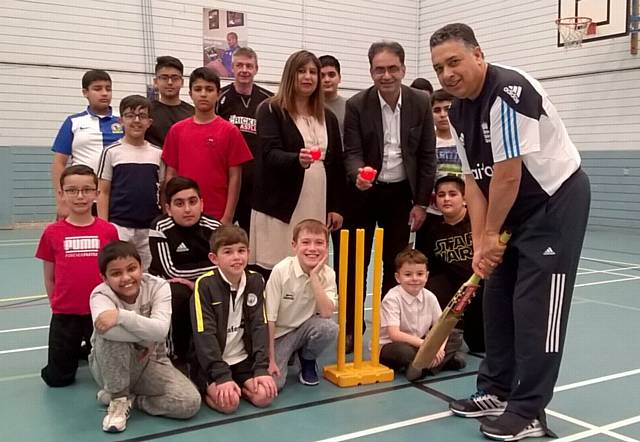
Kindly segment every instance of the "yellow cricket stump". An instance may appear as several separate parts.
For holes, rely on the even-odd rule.
[[[393,381],[395,371],[379,363],[379,344],[382,256],[383,228],[377,228],[375,233],[374,246],[374,259],[372,316],[371,361],[362,361],[362,334],[364,291],[364,229],[358,229],[356,233],[356,274],[355,289],[354,362],[346,364],[346,297],[349,233],[346,229],[341,231],[340,246],[339,303],[339,331],[337,351],[337,364],[324,367],[323,372],[326,379],[341,387],[348,387],[357,385]]]

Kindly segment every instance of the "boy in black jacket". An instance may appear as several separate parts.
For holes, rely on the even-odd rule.
[[[190,319],[190,302],[195,286],[196,278],[215,268],[208,257],[210,248],[210,239],[214,231],[221,226],[219,221],[202,213],[203,202],[198,184],[190,178],[178,176],[169,180],[164,189],[166,214],[161,215],[152,222],[149,234],[149,246],[152,258],[148,273],[165,279],[170,283],[172,310],[170,341],[170,355],[175,366],[187,373],[187,362],[192,336],[192,327]]]
[[[268,374],[269,358],[267,349],[268,333],[264,301],[264,280],[260,274],[246,270],[248,255],[248,239],[245,231],[235,226],[225,226],[218,229],[211,238],[211,252],[208,257],[218,268],[203,275],[197,279],[191,303],[191,314],[193,327],[195,352],[198,360],[193,375],[195,383],[203,393],[207,405],[220,412],[227,414],[234,412],[239,406],[240,396],[244,397],[257,407],[267,407],[277,395],[277,389],[272,377]]]

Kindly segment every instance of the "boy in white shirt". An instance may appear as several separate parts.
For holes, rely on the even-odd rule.
[[[98,401],[110,406],[103,422],[103,430],[107,432],[120,432],[125,430],[128,417],[133,405],[149,414],[184,419],[192,417],[199,410],[201,399],[195,386],[179,371],[172,365],[167,356],[165,343],[171,319],[171,295],[169,284],[161,279],[142,272],[141,259],[133,244],[123,241],[112,241],[101,250],[98,257],[100,272],[105,281],[93,290],[90,299],[90,307],[95,330],[92,336],[92,351],[89,357],[90,371],[101,389],[98,393]]]
[[[430,328],[436,323],[442,312],[436,296],[425,288],[428,276],[427,259],[423,253],[410,248],[398,254],[395,260],[396,273],[395,277],[398,284],[387,293],[381,304],[380,363],[396,370],[405,370],[413,360]],[[459,332],[454,331],[440,349],[426,370],[418,373],[419,377],[436,373],[443,369],[462,369],[465,365],[464,360],[454,357],[462,342]],[[413,376],[406,375],[409,380],[416,380]]]
[[[311,386],[319,384],[316,360],[325,348],[335,342],[338,334],[338,325],[331,319],[337,300],[337,290],[335,273],[326,263],[328,255],[328,231],[326,226],[318,220],[306,219],[297,224],[294,229],[292,245],[295,256],[286,257],[274,267],[265,289],[269,335],[269,373],[275,378],[278,389],[282,389],[286,381],[289,360],[294,353],[298,353],[301,369],[297,378],[302,384]]]

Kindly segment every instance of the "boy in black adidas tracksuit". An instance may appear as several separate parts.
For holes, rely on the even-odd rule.
[[[474,246],[473,269],[487,279],[484,294],[486,357],[481,365],[477,382],[478,392],[467,400],[455,401],[449,406],[455,414],[467,417],[496,415],[498,420],[486,422],[480,428],[486,437],[499,440],[516,440],[553,434],[547,429],[544,409],[551,399],[560,364],[571,298],[587,222],[590,200],[589,180],[580,167],[580,157],[557,112],[539,83],[520,70],[487,63],[471,28],[463,24],[450,24],[436,31],[430,41],[433,66],[444,89],[456,97],[449,114],[453,134],[462,163]],[[503,227],[512,231],[509,245],[501,245],[498,238]]]
[[[244,230],[236,226],[224,226],[218,229],[211,240],[210,258],[217,268],[201,276],[196,282],[194,295],[191,302],[191,313],[193,328],[193,338],[197,362],[193,364],[192,377],[210,407],[225,414],[233,413],[239,405],[240,398],[244,397],[257,407],[267,407],[277,395],[276,383],[268,373],[269,364],[267,319],[264,304],[264,280],[259,273],[246,270],[248,258],[248,238]]]
[[[202,201],[198,184],[187,177],[173,177],[165,187],[165,209],[167,213],[156,218],[152,223],[149,236],[149,245],[152,257],[149,273],[167,279],[170,283],[172,298],[172,319],[169,348],[174,363],[181,369],[186,366],[192,333],[189,310],[189,301],[193,293],[195,280],[200,276],[214,268],[208,257],[209,251],[209,241],[213,233],[221,224],[216,220],[202,213]]]

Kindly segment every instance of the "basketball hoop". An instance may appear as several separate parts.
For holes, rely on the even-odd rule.
[[[567,48],[580,47],[582,43],[583,39],[586,34],[595,34],[595,28],[591,18],[585,17],[577,17],[572,17],[560,18],[555,21],[560,35],[564,43],[564,47]]]

